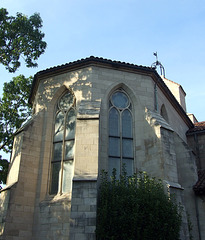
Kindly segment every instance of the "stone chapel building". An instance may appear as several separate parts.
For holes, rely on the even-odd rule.
[[[186,112],[185,93],[182,87],[178,84],[160,76],[154,68],[135,65],[91,56],[91,57],[41,71],[35,75],[29,101],[33,107],[33,114],[31,119],[20,129],[16,132],[7,182],[7,186],[1,191],[0,234],[0,240],[11,240],[95,240],[95,234],[98,180],[101,169],[111,172],[113,168],[117,168],[117,174],[121,173],[123,163],[125,162],[128,174],[132,174],[138,171],[146,171],[149,175],[162,179],[171,193],[175,193],[184,208],[181,235],[182,240],[190,240],[189,221],[193,224],[192,236],[196,240],[205,239],[205,126],[205,122],[198,123],[193,115],[188,116]]]

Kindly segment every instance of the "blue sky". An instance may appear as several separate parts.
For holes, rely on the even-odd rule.
[[[151,66],[155,59],[153,52],[157,51],[159,59],[165,68],[167,78],[181,84],[186,93],[187,112],[194,113],[198,121],[205,121],[205,111],[203,102],[205,97],[205,79],[204,75],[205,57],[205,2],[201,0],[109,0],[19,0],[0,0],[0,7],[7,8],[9,15],[15,15],[17,11],[23,13],[29,16],[36,12],[40,13],[43,23],[43,31],[46,35],[45,39],[48,45],[46,52],[40,58],[38,62],[38,68],[30,69],[25,68],[23,61],[22,66],[15,74],[8,73],[3,66],[0,66],[0,97],[2,93],[3,82],[11,80],[15,76],[23,74],[27,77],[47,68],[63,64],[93,55],[93,56],[100,57],[147,66]]]

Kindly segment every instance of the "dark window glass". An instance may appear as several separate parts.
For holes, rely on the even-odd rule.
[[[54,149],[53,152],[54,150],[53,157],[53,161],[61,161],[62,157],[62,142],[57,142],[59,143],[54,143]]]
[[[121,159],[119,158],[115,158],[109,157],[108,165],[109,173],[108,171],[109,176],[112,176],[113,169],[116,169],[116,176],[118,180],[121,170]]]
[[[125,137],[132,138],[132,116],[130,111],[128,110],[124,110],[122,114],[122,136]]]
[[[112,102],[114,106],[121,109],[121,108],[125,108],[128,107],[129,103],[129,99],[128,98],[123,92],[118,91],[116,92],[112,95]]]
[[[133,140],[131,139],[124,139],[123,137],[122,142],[122,156],[125,157],[133,158]]]
[[[126,171],[128,176],[131,176],[133,173],[133,160],[131,159],[127,159],[123,158],[122,160],[122,164],[124,164],[125,168]]]
[[[112,136],[120,136],[120,131],[119,126],[120,124],[119,119],[120,121],[119,114],[119,113],[117,109],[116,108],[112,108],[110,111],[109,116],[109,135]]]
[[[61,162],[54,162],[56,163],[52,163],[52,172],[51,187],[50,193],[53,194],[57,194],[59,186],[60,178],[59,180],[60,176]]]
[[[133,122],[131,108],[131,103],[128,96],[124,91],[120,89],[113,93],[110,98],[109,105],[109,159],[108,166],[109,174],[112,175],[113,168],[115,168],[118,176],[122,173],[123,165],[125,166],[128,175],[133,175],[133,162],[134,158],[133,147]]]
[[[120,157],[120,138],[118,138],[110,137],[109,140],[109,155],[112,156]]]

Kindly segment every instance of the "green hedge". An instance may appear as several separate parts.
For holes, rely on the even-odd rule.
[[[97,240],[132,240],[136,239],[141,240],[178,240],[181,224],[181,214],[179,210],[179,207],[174,200],[170,200],[170,197],[164,192],[164,188],[162,182],[153,178],[151,178],[145,173],[136,174],[131,177],[127,177],[125,170],[118,181],[116,177],[116,169],[113,170],[113,175],[110,181],[106,172],[103,171],[101,175],[101,183],[99,192],[96,233]]]

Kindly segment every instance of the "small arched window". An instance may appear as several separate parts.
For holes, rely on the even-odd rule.
[[[122,173],[123,165],[124,165],[128,175],[133,175],[133,162],[134,158],[133,147],[133,126],[132,107],[131,102],[127,94],[121,89],[116,90],[111,96],[109,100],[109,159],[108,163],[109,175],[112,175],[113,168],[115,168],[117,172],[117,177]]]
[[[59,193],[61,194],[70,192],[72,187],[73,167],[74,154],[75,132],[76,117],[75,98],[72,92],[68,91],[58,101],[55,119],[55,130],[53,140],[53,155],[51,163],[51,175],[50,194],[55,194]]]
[[[169,123],[168,115],[164,104],[161,106],[160,115]]]

